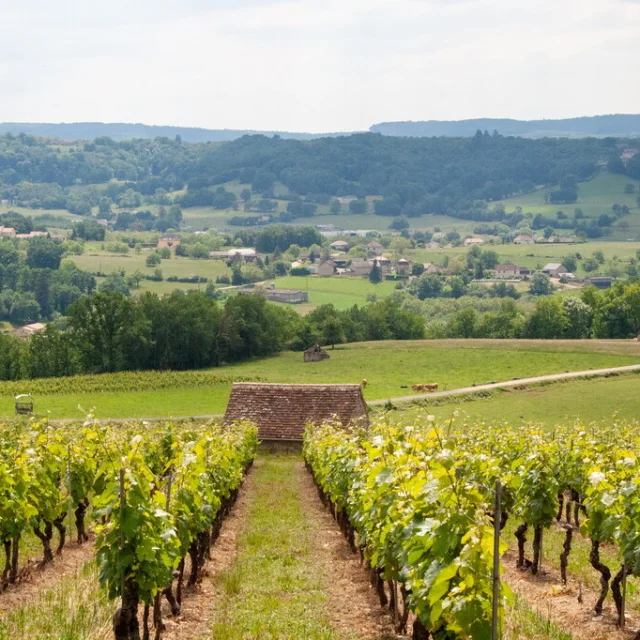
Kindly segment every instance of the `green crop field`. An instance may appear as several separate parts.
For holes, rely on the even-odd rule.
[[[197,288],[198,284],[166,282],[168,276],[189,277],[197,275],[205,277],[214,283],[217,276],[230,275],[230,271],[225,262],[220,260],[196,260],[172,255],[171,259],[162,261],[159,266],[165,278],[165,282],[154,282],[142,280],[140,291],[150,290],[159,293],[167,293],[177,288],[184,289]],[[72,260],[81,268],[93,272],[111,273],[123,269],[128,275],[138,270],[147,275],[152,275],[156,267],[147,267],[145,261],[149,253],[145,252],[138,254],[131,250],[128,254],[116,254],[104,251],[92,251],[78,256],[71,256]]]
[[[259,379],[270,382],[293,383],[358,383],[365,377],[368,382],[364,396],[369,400],[380,400],[412,394],[411,384],[437,381],[443,390],[532,376],[640,363],[640,343],[613,341],[537,341],[445,340],[429,341],[376,342],[347,345],[330,351],[331,359],[316,363],[304,363],[301,353],[286,352],[274,357],[220,368],[214,371],[227,378]],[[45,381],[12,383],[11,392],[34,392],[37,414],[48,414],[53,418],[81,418],[93,409],[99,418],[167,417],[218,414],[224,412],[231,386],[228,381],[216,381],[198,386],[180,383],[179,377],[193,374],[176,372],[175,388],[167,387],[165,381],[162,388],[139,391],[135,380],[116,392],[98,393],[93,382],[89,393],[82,393],[82,378],[74,379],[69,394],[58,383],[50,396]],[[0,398],[0,416],[10,416],[14,412],[11,394]],[[617,407],[609,401],[607,413],[611,414]]]

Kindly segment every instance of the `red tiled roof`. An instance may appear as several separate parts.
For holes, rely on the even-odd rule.
[[[302,440],[305,425],[318,424],[333,420],[346,424],[356,420],[368,424],[367,406],[360,385],[352,384],[279,384],[253,383],[234,383],[224,419],[225,424],[244,419],[254,422],[258,426],[260,439]]]

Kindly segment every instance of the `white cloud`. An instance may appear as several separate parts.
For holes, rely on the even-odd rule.
[[[108,3],[38,0],[0,0],[0,82],[3,89],[0,120],[62,121],[101,120],[203,126],[213,128],[249,128],[322,131],[362,129],[382,120],[453,119],[484,116],[535,118],[638,111],[640,89],[636,81],[640,64],[640,3],[629,0],[489,0],[213,0],[112,0]]]

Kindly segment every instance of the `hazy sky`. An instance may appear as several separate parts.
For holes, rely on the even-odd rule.
[[[224,128],[246,128],[321,132],[364,129],[380,121],[495,117],[534,118],[640,112],[640,0],[65,0],[0,0],[0,121],[116,121]]]

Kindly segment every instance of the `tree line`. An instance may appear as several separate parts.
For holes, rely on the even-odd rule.
[[[181,370],[211,367],[274,354],[286,349],[303,350],[317,343],[334,345],[349,341],[393,339],[415,339],[424,337],[424,322],[422,317],[392,301],[375,302],[365,307],[355,306],[347,311],[338,311],[331,305],[323,305],[304,318],[293,310],[269,303],[260,295],[238,294],[221,303],[200,292],[176,292],[163,298],[148,292],[133,300],[115,291],[102,290],[72,303],[63,323],[50,323],[44,331],[25,340],[0,333],[0,380],[65,376],[131,370]]]

